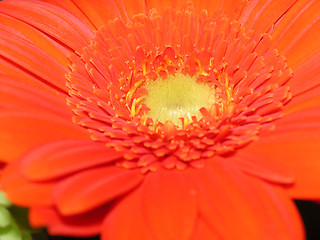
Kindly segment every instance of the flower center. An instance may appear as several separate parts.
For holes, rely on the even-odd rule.
[[[205,166],[207,161],[213,161],[216,155],[224,156],[239,150],[258,138],[261,133],[272,129],[274,121],[282,117],[284,107],[292,97],[289,88],[286,84],[292,76],[292,71],[288,68],[284,58],[278,55],[277,51],[271,48],[271,37],[265,34],[261,35],[248,32],[236,21],[229,21],[225,16],[218,13],[211,18],[204,12],[199,16],[189,3],[181,10],[169,9],[162,16],[153,10],[147,15],[136,15],[129,23],[116,19],[99,31],[81,56],[75,55],[69,56],[72,64],[68,79],[69,95],[68,104],[75,114],[73,121],[88,130],[93,140],[105,143],[105,147],[110,147],[123,154],[123,158],[115,160],[115,164],[129,169],[140,168],[142,172],[155,171],[161,167],[168,169],[184,169],[188,167],[200,168]]]
[[[148,117],[163,123],[169,120],[181,127],[181,122],[180,118],[189,119],[190,121],[192,116],[196,116],[199,120],[202,116],[199,110],[203,107],[208,108],[215,102],[215,90],[206,83],[196,83],[197,76],[191,77],[177,72],[175,75],[170,75],[165,79],[159,77],[155,80],[150,82],[144,86],[148,90],[148,94],[143,101],[150,110],[147,114]]]

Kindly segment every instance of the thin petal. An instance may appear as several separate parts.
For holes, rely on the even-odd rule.
[[[213,1],[209,0],[204,0],[200,1],[193,1],[193,5],[200,14],[203,10],[207,11],[208,15],[211,16],[218,11],[222,10],[224,14],[225,14],[231,19],[238,19],[247,5],[247,0],[217,0]],[[166,8],[171,7],[177,9],[181,8],[188,1],[184,0],[167,0],[163,1],[151,0],[146,0],[145,3],[146,12],[149,12],[153,7],[161,14]]]
[[[259,33],[263,33],[268,31],[293,5],[298,1],[294,0],[285,0],[281,1],[265,0],[251,0],[248,5],[244,11],[241,18],[241,22],[247,30],[253,30]]]
[[[87,24],[61,8],[39,1],[35,1],[31,2],[26,0],[21,0],[19,1],[7,1],[1,2],[0,12],[9,16],[27,23],[45,33],[74,50],[79,52],[83,47],[87,45],[93,36],[93,32]]]
[[[60,140],[62,141],[51,142],[35,149],[23,157],[22,162],[22,171],[29,179],[36,180],[46,180],[59,177],[84,169],[112,162],[122,157],[122,153],[117,152],[113,149],[105,147],[104,144],[83,140]]]
[[[238,20],[243,13],[243,12],[248,4],[249,1],[247,0],[239,0],[236,2],[233,0],[224,0],[221,6],[221,9],[222,7],[224,13],[231,19],[233,19]],[[210,2],[213,2],[211,1],[206,1],[209,3],[208,5],[210,6]]]
[[[264,240],[273,239],[284,240],[303,239],[303,226],[293,202],[287,197],[281,189],[254,178],[248,176],[242,173],[230,163],[226,162],[222,165],[217,162],[213,162],[201,171],[196,174],[194,178],[198,185],[198,191],[200,214],[208,224],[213,232],[222,239],[258,239]]]
[[[289,82],[290,90],[293,94],[293,98],[285,108],[285,112],[288,113],[295,112],[303,109],[315,107],[320,105],[320,84],[319,80],[320,70],[320,53],[318,53],[296,69],[293,78]]]
[[[11,33],[4,30],[0,30],[0,54],[2,58],[10,63],[14,63],[18,67],[26,70],[31,73],[46,84],[51,86],[63,92],[67,92],[67,88],[65,84],[65,80],[64,76],[67,71],[67,65],[61,65],[57,60],[37,46],[23,38]]]
[[[88,1],[84,0],[72,0],[78,7],[86,16],[93,24],[98,30],[102,26],[107,25],[109,21],[114,19],[119,18],[123,20],[128,20],[128,15],[127,10],[133,14],[141,13],[143,9],[142,8],[142,1],[127,1],[103,0]],[[125,3],[127,8],[123,7]],[[133,11],[130,9],[136,10],[138,11]]]
[[[148,224],[155,235],[160,240],[174,239],[187,240],[192,232],[195,224],[197,210],[195,193],[196,194],[192,181],[193,181],[187,170],[183,171],[158,170],[158,171],[147,176],[145,182],[142,187],[143,195],[143,205],[144,211]]]
[[[143,179],[143,176],[139,170],[130,170],[113,166],[104,167],[96,168],[79,173],[60,182],[55,188],[53,193],[56,204],[62,215],[71,215],[87,211],[109,202],[126,193],[127,193],[140,184]]]
[[[0,75],[2,79],[6,82],[14,82],[21,83],[21,84],[29,86],[37,90],[50,95],[59,99],[63,102],[65,103],[66,93],[63,89],[58,89],[51,84],[47,81],[38,76],[31,72],[27,69],[23,68],[15,63],[11,61],[9,61],[1,56],[0,57]],[[62,90],[63,92],[60,91]]]
[[[67,66],[69,63],[66,57],[71,51],[69,49],[53,40],[42,32],[24,22],[18,20],[14,18],[8,16],[4,14],[0,14],[0,29],[6,32],[4,33],[7,34],[14,35],[25,41],[30,42],[38,47],[43,51],[53,58],[63,66]]]
[[[37,88],[29,86],[25,84],[18,81],[21,80],[15,77],[5,76],[0,76],[0,82],[1,86],[0,93],[0,106],[7,110],[24,111],[29,112],[39,113],[39,112],[52,114],[63,118],[69,121],[72,117],[72,112],[65,102],[65,98],[55,92],[48,91],[48,88],[43,88],[40,92]],[[52,106],[56,106],[53,109]]]
[[[289,81],[290,89],[293,92],[294,96],[304,93],[308,91],[313,90],[320,87],[319,79],[320,69],[320,51],[319,53],[315,55],[306,61],[302,64],[296,69],[295,69],[293,78]]]
[[[320,51],[320,46],[319,41],[314,40],[319,38],[319,22],[320,18],[319,16],[320,2],[317,0],[302,0],[297,2],[278,22],[273,32],[272,31],[273,44],[280,52],[280,53],[285,55],[290,67],[295,68],[304,62],[309,58]]]
[[[71,121],[67,121],[54,115],[47,114],[43,115],[34,113],[2,111],[0,115],[0,139],[1,153],[0,157],[2,160],[9,161],[16,159],[32,148],[40,144],[51,141],[62,139],[90,139],[86,131]]]
[[[53,5],[57,6],[60,8],[62,8],[67,11],[71,13],[79,18],[84,20],[90,27],[92,29],[98,30],[88,18],[82,10],[71,0],[42,0],[42,2],[46,2]]]

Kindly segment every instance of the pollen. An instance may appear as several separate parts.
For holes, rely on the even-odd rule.
[[[176,125],[181,126],[181,118],[187,119],[188,117],[193,116],[201,119],[201,114],[199,110],[204,107],[209,108],[215,101],[215,90],[207,83],[197,83],[197,77],[176,73],[175,75],[170,75],[164,80],[161,76],[155,80],[150,82],[144,86],[148,90],[148,94],[143,101],[150,110],[147,114],[148,117],[163,123],[170,120]]]

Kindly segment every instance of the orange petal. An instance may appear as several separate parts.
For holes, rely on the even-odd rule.
[[[123,20],[127,20],[136,14],[144,12],[144,6],[143,1],[128,0],[124,1],[108,0],[97,0],[93,1],[79,0],[76,1],[72,0],[78,7],[87,17],[92,22],[94,26],[98,29],[108,24],[108,21],[112,20],[116,18],[119,18]]]
[[[205,221],[213,232],[221,239],[237,239],[241,240],[252,239],[267,240],[272,239],[303,240],[303,226],[293,202],[284,194],[284,190],[280,188],[244,174],[230,162],[225,162],[221,165],[217,162],[213,162],[201,171],[196,174],[194,178],[198,185],[199,209],[199,216],[202,216]]]
[[[305,28],[303,32],[299,35],[295,37],[295,39],[287,48],[283,53],[286,57],[288,62],[292,67],[293,68],[295,68],[316,54],[320,51],[320,42],[315,40],[320,38],[320,31],[319,33],[320,25],[320,18],[318,18],[318,19],[308,26],[305,26]]]
[[[92,29],[98,30],[92,23],[81,9],[71,0],[42,0],[42,2],[46,2],[53,5],[57,6],[66,10],[67,11],[68,11],[79,18],[83,19],[90,27]]]
[[[236,1],[232,0],[224,0],[221,6],[221,9],[222,7],[224,13],[231,19],[233,19],[238,20],[239,18],[243,13],[243,12],[248,4],[249,1],[245,0],[240,0]],[[208,4],[208,7],[210,7],[210,3],[213,2],[209,0],[209,1],[207,0]],[[199,2],[201,2],[200,0]]]
[[[21,83],[25,85],[29,86],[46,94],[49,94],[50,96],[54,96],[60,99],[65,102],[66,94],[63,89],[59,89],[50,84],[46,80],[42,79],[38,76],[34,75],[35,74],[31,72],[14,63],[9,61],[1,56],[0,57],[0,75],[1,79],[5,82],[8,82],[13,84],[13,82]]]
[[[143,195],[142,197],[144,213],[147,222],[154,234],[160,240],[174,239],[187,240],[190,236],[193,230],[196,219],[197,212],[196,197],[196,192],[192,182],[193,180],[189,174],[188,170],[181,171],[169,170],[158,170],[158,171],[147,176],[145,181],[142,187]]]
[[[53,193],[54,195],[55,203],[62,215],[72,215],[87,211],[109,202],[129,192],[142,182],[143,176],[139,170],[128,170],[121,167],[108,166],[106,167],[101,167],[79,173],[60,182],[55,188]]]
[[[318,0],[303,0],[301,1],[297,1],[295,5],[285,14],[277,24],[272,34],[273,40],[273,44],[280,52],[280,53],[285,55],[290,67],[295,68],[320,51],[320,43],[315,39],[319,39],[320,35],[319,31],[320,23],[319,13],[320,3]]]
[[[295,69],[293,77],[289,82],[288,85],[290,86],[290,90],[294,95],[295,96],[308,91],[313,90],[320,87],[319,77],[320,73],[320,51],[319,53],[315,55],[306,61],[297,68]]]
[[[35,76],[37,76],[38,80],[46,83],[46,84],[56,88],[63,92],[68,90],[65,84],[65,73],[67,72],[67,68],[66,64],[62,65],[48,53],[42,50],[37,46],[23,38],[11,33],[4,30],[0,30],[0,54],[4,60],[10,63],[14,63],[17,67],[21,68],[31,73]]]
[[[224,239],[216,233],[200,216],[197,221],[196,226],[193,233],[189,239],[187,240],[219,240]]]
[[[62,140],[60,141],[47,143],[22,157],[22,171],[30,180],[47,180],[63,176],[83,169],[92,167],[103,164],[107,164],[121,158],[123,154],[118,152],[113,149],[105,147],[104,144],[91,141],[91,140]]]
[[[55,41],[37,29],[24,22],[18,20],[14,18],[8,16],[4,14],[0,14],[0,29],[5,31],[5,35],[10,33],[10,35],[14,35],[15,37],[19,37],[22,41],[30,42],[35,45],[49,56],[53,58],[62,65],[66,67],[68,66],[69,62],[66,57],[71,51],[63,45],[59,44]]]
[[[271,28],[272,28],[275,23],[298,1],[294,0],[284,0],[280,1],[266,0],[251,0],[242,15],[240,20],[241,22],[247,30],[253,30],[258,33],[262,33],[267,32]]]
[[[304,109],[319,106],[320,104],[320,84],[319,80],[320,72],[320,53],[318,53],[296,69],[294,73],[293,77],[288,83],[290,86],[290,90],[293,94],[293,98],[285,108],[285,113],[290,113],[298,111]]]
[[[235,164],[245,172],[251,175],[273,183],[290,185],[294,183],[294,177],[292,172],[280,167],[276,164],[256,157],[255,155],[251,155],[245,152],[245,153],[240,150],[232,157],[232,161],[234,165]],[[224,161],[228,161],[228,158],[221,158],[220,160]]]
[[[149,227],[143,214],[143,204],[142,200],[141,187],[140,187],[124,198],[116,203],[115,205],[106,217],[102,227],[102,231],[101,238],[103,240],[142,240],[151,240],[158,239],[152,233]]]
[[[86,131],[71,121],[67,121],[54,115],[47,114],[43,115],[43,114],[20,112],[5,112],[1,112],[0,117],[0,133],[1,159],[7,161],[13,160],[19,157],[27,151],[36,146],[45,142],[63,139],[90,139]]]
[[[37,206],[29,210],[29,216],[30,224],[35,227],[42,227],[47,226],[47,231],[52,235],[60,235],[76,237],[87,237],[100,234],[101,229],[101,225],[104,218],[106,214],[109,209],[109,206],[105,206],[81,215],[66,217],[61,216],[54,208]]]
[[[203,10],[207,10],[209,16],[211,16],[218,11],[222,10],[229,18],[234,19],[238,19],[247,4],[247,0],[217,0],[213,1],[209,0],[204,0],[200,1],[193,1],[193,5],[200,14]],[[188,2],[185,0],[166,0],[162,1],[154,0],[147,0],[145,6],[147,14],[153,7],[161,14],[166,8],[171,7],[175,9],[178,9],[185,5]]]
[[[320,191],[319,187],[320,181],[320,177],[319,173],[320,165],[319,159],[320,153],[320,124],[319,120],[320,116],[320,110],[318,106],[314,108],[307,109],[289,114],[276,122],[277,126],[275,130],[267,133],[263,134],[259,140],[240,150],[239,151],[253,155],[265,161],[271,162],[277,165],[281,168],[286,169],[294,174],[295,182],[294,186],[288,186],[288,191],[291,196],[295,198],[310,199],[318,199],[320,196]]]
[[[20,165],[20,161],[16,161],[6,167],[3,173],[2,177],[1,188],[6,194],[10,201],[16,204],[21,206],[28,207],[38,205],[43,206],[52,204],[51,193],[55,183],[50,182],[42,183],[30,182],[25,179],[17,170],[19,171]]]
[[[26,0],[20,0],[18,1],[7,1],[1,2],[0,12],[11,17],[27,23],[33,27],[45,33],[74,50],[80,52],[84,46],[86,46],[92,38],[94,33],[88,25],[82,20],[77,18],[70,13],[58,7],[39,1],[35,1],[31,2]]]
[[[40,91],[38,89],[19,82],[19,78],[8,76],[0,76],[0,83],[1,87],[0,92],[0,106],[7,110],[24,111],[28,112],[30,111],[36,113],[41,112],[48,113],[62,117],[66,119],[70,120],[72,116],[72,112],[66,104],[65,97],[60,95],[55,91],[50,91],[50,88],[43,87]],[[54,108],[51,106],[55,106]]]

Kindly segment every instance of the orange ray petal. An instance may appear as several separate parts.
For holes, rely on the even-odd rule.
[[[194,179],[197,183],[198,187],[199,207],[200,215],[220,239],[237,239],[241,240],[250,239],[269,240],[270,238],[281,240],[303,239],[303,226],[293,202],[292,203],[279,187],[273,186],[264,182],[248,176],[242,173],[233,166],[232,162],[225,162],[221,165],[216,162],[212,162],[211,164],[196,174]]]
[[[5,35],[9,34],[29,43],[30,42],[35,45],[49,56],[54,59],[63,66],[67,67],[69,63],[68,59],[66,57],[71,51],[64,46],[58,43],[37,29],[25,23],[14,18],[8,16],[4,14],[0,14],[0,29],[6,32],[3,34]]]
[[[249,174],[267,181],[274,183],[281,184],[290,185],[294,183],[294,177],[292,172],[286,169],[285,170],[272,162],[262,160],[264,159],[257,158],[255,155],[251,155],[244,153],[240,150],[232,157],[233,164],[240,168],[245,172]],[[228,158],[216,159],[223,161],[228,161]]]
[[[30,149],[42,143],[55,140],[64,139],[89,139],[87,132],[71,121],[67,121],[54,115],[47,114],[43,115],[34,113],[20,112],[14,112],[2,111],[0,115],[0,131],[1,133],[0,138],[1,154],[0,159],[7,161],[11,161],[19,157]]]
[[[244,153],[254,155],[264,161],[268,161],[278,165],[280,167],[286,169],[294,174],[295,184],[291,186],[288,186],[288,191],[291,196],[295,198],[308,199],[318,199],[320,196],[320,191],[319,187],[320,181],[320,177],[318,169],[320,168],[319,155],[320,157],[320,124],[319,120],[320,116],[320,110],[318,106],[314,108],[306,109],[289,114],[278,121],[276,129],[261,136],[261,139],[251,144],[245,148],[241,149]]]
[[[199,217],[199,218],[197,221],[196,226],[193,233],[189,239],[187,240],[219,240],[224,239],[220,236],[218,236],[218,235],[203,219]]]
[[[91,141],[81,140],[63,140],[55,142],[47,143],[42,146],[37,148],[24,156],[22,162],[22,171],[25,176],[32,180],[48,180],[63,176],[83,169],[113,162],[115,160],[121,158],[123,154],[115,151],[114,149],[108,148],[103,144]]]
[[[140,184],[144,177],[139,170],[129,170],[113,166],[108,166],[106,167],[94,168],[94,169],[79,173],[60,182],[55,188],[53,194],[55,203],[58,208],[60,213],[67,216],[87,211],[109,202],[129,192]]]
[[[265,0],[251,0],[248,5],[244,11],[240,20],[247,30],[253,30],[259,33],[263,33],[266,32],[298,1],[294,0],[285,0],[281,1]]]
[[[320,41],[315,40],[320,38],[320,31],[319,33],[320,25],[320,16],[319,18],[306,27],[305,25],[304,31],[303,31],[298,35],[296,35],[294,41],[293,40],[291,44],[287,44],[289,45],[283,53],[286,57],[289,64],[292,65],[292,68],[295,68],[302,64],[320,51]]]
[[[45,2],[59,7],[60,8],[64,9],[67,11],[68,11],[79,18],[83,19],[90,27],[92,29],[98,30],[88,18],[82,10],[71,0],[42,0],[42,2]]]
[[[311,90],[313,91],[314,89],[319,87],[320,83],[318,79],[319,79],[320,73],[320,51],[319,53],[315,55],[306,61],[295,70],[293,77],[289,82],[288,84],[290,87],[290,91],[292,92],[294,96],[302,94],[308,94],[307,92]]]
[[[55,184],[51,182],[41,183],[31,182],[27,181],[21,174],[17,174],[17,170],[21,167],[19,166],[20,162],[18,160],[9,165],[5,169],[2,176],[1,189],[6,192],[6,194],[10,200],[12,202],[16,204],[21,206],[28,207],[38,205],[43,206],[52,204],[51,192]]]
[[[19,36],[1,29],[0,32],[0,55],[4,60],[14,64],[20,68],[25,69],[29,72],[38,77],[39,81],[43,81],[49,85],[58,89],[63,92],[68,90],[65,84],[65,75],[67,71],[67,64],[62,65],[54,58],[50,54],[50,52],[42,51],[39,47],[25,39],[19,37]]]
[[[320,43],[315,39],[319,39],[320,35],[318,30],[320,25],[319,8],[320,10],[320,2],[316,0],[303,0],[297,2],[283,17],[277,24],[272,34],[273,42],[273,46],[279,50],[281,54],[284,54],[290,66],[295,69],[315,54],[320,51]]]
[[[0,74],[2,81],[6,82],[10,82],[10,84],[14,84],[14,82],[21,84],[25,86],[29,86],[36,90],[57,98],[64,102],[65,101],[66,93],[61,89],[57,88],[44,79],[43,79],[31,72],[27,69],[24,69],[12,62],[9,62],[8,59],[4,59],[1,55],[0,57]]]
[[[191,235],[196,219],[197,208],[196,203],[196,192],[192,182],[193,180],[188,170],[181,171],[159,170],[158,171],[147,176],[142,188],[142,197],[144,213],[147,222],[154,234],[160,240],[174,239],[187,240]]]
[[[247,0],[217,0],[213,1],[209,0],[204,0],[200,1],[193,1],[193,5],[197,10],[200,14],[203,10],[207,10],[209,16],[212,16],[216,12],[222,10],[224,14],[225,14],[232,19],[238,19],[247,5]],[[147,14],[152,8],[156,9],[161,14],[165,9],[169,7],[176,8],[180,8],[189,1],[185,0],[167,0],[163,1],[151,0],[147,0],[145,6]]]
[[[232,0],[223,0],[222,3],[221,8],[226,15],[231,19],[233,19],[238,20],[247,6],[249,2],[248,0],[240,0],[236,1]],[[213,1],[207,0],[208,4],[208,8],[210,8],[210,3]],[[200,0],[199,2],[201,2]]]
[[[59,214],[54,208],[38,206],[30,209],[29,213],[29,217],[31,225],[35,227],[43,227],[48,225],[47,229],[50,235],[60,235],[78,237],[87,237],[100,234],[101,229],[101,225],[104,217],[109,209],[109,206],[105,206],[81,215],[77,215],[68,217],[64,217]]]
[[[30,111],[36,113],[40,112],[53,114],[57,116],[62,117],[70,121],[72,115],[72,111],[67,107],[65,97],[57,94],[57,92],[48,91],[44,86],[40,91],[36,88],[27,85],[19,82],[19,78],[7,76],[2,76],[0,73],[0,83],[1,87],[0,92],[0,106],[7,110],[11,110],[20,111],[22,110],[26,112]],[[56,106],[53,109],[52,106]],[[22,81],[27,79],[24,78]]]
[[[293,94],[294,97],[285,108],[285,112],[288,113],[299,111],[299,110],[313,107],[320,106],[320,84],[319,80],[320,72],[320,53],[318,53],[296,69],[293,78],[289,81],[288,85],[290,85],[290,90]]]
[[[79,0],[72,0],[93,24],[98,30],[103,26],[107,25],[109,20],[114,20],[112,19],[119,18],[124,20],[128,20],[134,15],[140,13],[144,13],[144,2],[140,0],[136,1],[132,0],[121,1],[111,0],[97,0],[93,1]]]
[[[79,51],[88,44],[93,35],[92,29],[83,21],[74,16],[70,13],[62,9],[52,5],[38,1],[30,2],[26,0],[21,0],[19,1],[5,1],[1,3],[0,13],[4,14],[24,22],[37,29],[47,34],[59,42],[64,44],[74,50]]]
[[[106,216],[105,220],[101,229],[102,229],[101,240],[125,240],[151,240],[158,239],[152,233],[150,228],[147,223],[144,215],[142,210],[143,208],[142,201],[141,186],[123,199],[115,204],[111,211]]]

